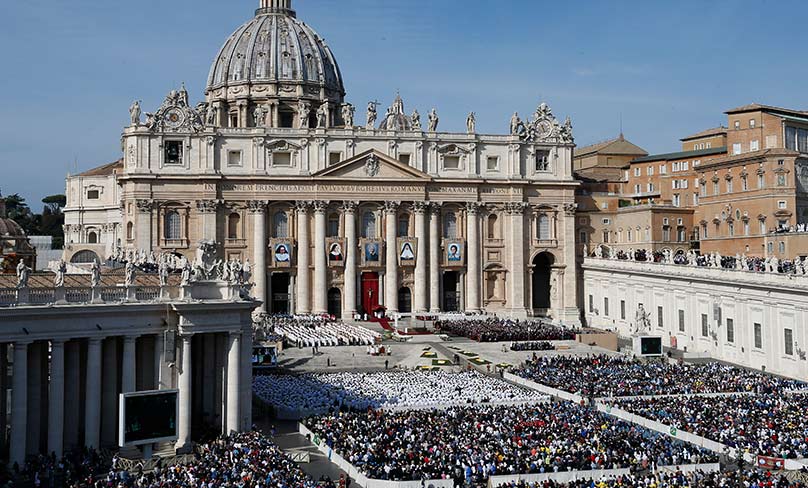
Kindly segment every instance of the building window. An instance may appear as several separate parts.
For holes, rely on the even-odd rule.
[[[742,150],[742,148],[741,143],[734,143],[732,147],[733,155],[737,155],[741,154]]]
[[[176,240],[181,239],[181,219],[180,214],[176,211],[170,211],[165,214],[164,236],[166,240]]]
[[[665,165],[660,165],[659,170],[659,174],[662,175],[667,174],[667,166]]]
[[[242,162],[242,151],[228,151],[227,158],[227,167],[241,167],[243,163]]]
[[[487,224],[487,234],[489,239],[497,239],[499,235],[498,228],[498,219],[497,215],[488,215]],[[582,231],[581,236],[581,241],[586,243],[586,233]]]
[[[702,231],[701,230],[702,235],[701,238],[707,238],[708,236],[708,227],[706,223],[705,223],[701,225]]]
[[[272,166],[277,167],[291,167],[291,153],[287,152],[276,152],[272,154]]]
[[[749,127],[750,129],[754,129],[756,125],[756,120],[754,119],[750,119],[749,122]]]
[[[728,232],[729,236],[734,236],[734,224],[733,222],[729,222],[728,225]]]
[[[773,253],[773,243],[771,242],[770,241],[767,245],[767,250],[769,254]]]
[[[748,180],[747,176],[743,176],[741,177],[742,185],[742,189],[743,191],[747,191],[748,189]]]
[[[785,253],[785,243],[784,241],[780,241],[778,247],[780,255]]]
[[[451,170],[456,170],[460,168],[460,156],[444,156],[443,163],[444,161],[444,169]]]
[[[639,184],[635,184],[635,189],[634,187],[635,193],[636,194],[640,194],[641,192],[641,185]]]
[[[126,236],[127,240],[131,240],[130,241],[134,239],[134,225],[131,221],[127,223],[126,232]]]
[[[762,174],[758,174],[758,180],[757,185],[758,189],[763,189],[765,185],[764,174],[760,173]]]
[[[707,314],[701,314],[701,333],[702,337],[708,337],[709,335],[709,329],[708,318]]]
[[[407,153],[400,153],[398,159],[400,163],[401,161],[401,163],[409,166],[411,161],[411,155]]]
[[[549,151],[536,151],[536,171],[549,171],[549,155],[550,155]]]
[[[537,237],[540,240],[547,240],[551,239],[551,232],[550,217],[545,214],[541,214],[538,218],[538,223],[537,228],[538,232]]]
[[[626,304],[625,300],[621,300],[620,303],[620,314],[621,320],[625,320],[626,318]]]
[[[732,180],[726,180],[726,183],[727,193],[732,193],[733,191],[733,184]]]
[[[785,354],[791,356],[794,354],[794,350],[793,331],[792,329],[786,328],[784,331],[784,350]]]
[[[87,199],[90,200],[95,200],[99,199],[100,195],[100,194],[99,190],[88,190],[87,193]]]
[[[727,342],[730,343],[734,343],[734,319],[728,318],[726,319],[727,335]]]
[[[778,209],[786,209],[787,207],[787,202],[785,201],[778,201]]]
[[[363,212],[362,221],[362,238],[373,238],[377,237],[376,230],[376,216],[374,212],[370,211]]]
[[[328,237],[338,237],[340,234],[340,219],[338,214],[330,214],[328,218],[327,229],[327,233]]]
[[[609,316],[609,301],[608,297],[604,297],[604,316],[607,317]]]
[[[409,236],[409,215],[405,213],[406,214],[402,214],[398,217],[397,226],[397,237],[405,237]]]
[[[777,177],[777,186],[785,186],[786,184],[786,178],[785,174],[778,174]]]
[[[677,227],[677,242],[685,242],[686,240],[686,229],[683,227]]]
[[[453,239],[457,238],[457,216],[453,213],[445,213],[443,221],[444,238]]]
[[[739,130],[741,126],[741,122],[739,120],[735,120],[737,121],[734,121],[734,128],[737,130]]]
[[[714,182],[713,187],[713,195],[715,196],[719,195],[720,191],[719,184],[718,182]]]
[[[632,242],[632,231],[631,229],[627,229],[627,242]]]
[[[678,311],[678,328],[679,332],[685,332],[685,311],[680,309]]]
[[[673,197],[673,205],[677,207],[680,207],[681,205],[681,198],[679,194],[674,194]]]
[[[605,230],[604,230],[602,234],[602,242],[605,243],[609,243],[609,231]]]
[[[594,299],[593,295],[590,294],[588,297],[589,307],[590,313],[593,313],[594,311]]]
[[[639,167],[635,167],[634,170],[634,176],[637,177],[641,176],[641,168]]]
[[[757,140],[752,140],[750,143],[750,151],[758,151],[760,148],[759,141]]]
[[[588,241],[588,235],[586,232],[582,231],[579,235],[579,239],[581,243],[587,243]]]
[[[240,218],[239,213],[233,213],[228,216],[228,239],[237,239],[239,234]]]
[[[668,242],[670,242],[670,227],[665,226],[664,228],[663,226],[663,241]]]
[[[658,306],[657,309],[657,324],[658,328],[663,328],[664,326],[664,310],[662,306]]]
[[[286,213],[287,212],[279,211],[274,214],[273,219],[273,236],[276,238],[288,238],[289,234],[288,229],[288,217]],[[301,233],[308,230],[301,229]]]
[[[499,158],[495,156],[489,156],[487,159],[487,166],[486,166],[488,171],[497,171],[499,168]]]
[[[340,152],[330,152],[329,155],[329,159],[328,163],[330,166],[338,164],[342,159],[342,153]]]
[[[646,170],[647,174],[647,176],[653,176],[654,174],[654,170],[653,166],[648,166]]]
[[[88,232],[88,236],[87,240],[88,244],[97,244],[98,242],[98,236],[96,232],[92,231]]]
[[[743,228],[744,226],[744,235],[748,236],[749,234],[750,236],[750,226],[748,221],[744,221]]]
[[[649,182],[647,185],[648,192],[651,193],[655,191],[655,187],[654,184]]]
[[[754,323],[753,329],[754,331],[754,347],[757,349],[763,349],[762,332],[762,325],[759,323]]]
[[[182,164],[183,150],[182,141],[165,141],[164,150],[164,164],[171,165],[178,165]]]

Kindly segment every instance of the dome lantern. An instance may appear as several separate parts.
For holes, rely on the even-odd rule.
[[[279,13],[294,17],[295,13],[291,8],[291,0],[260,0],[259,8],[256,12],[256,15]]]

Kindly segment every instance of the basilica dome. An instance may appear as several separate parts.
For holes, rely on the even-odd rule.
[[[345,93],[340,71],[333,54],[322,38],[308,25],[296,18],[295,12],[291,8],[291,0],[262,0],[254,18],[237,29],[227,40],[212,64],[206,90],[208,101],[218,100],[291,98],[341,103]]]

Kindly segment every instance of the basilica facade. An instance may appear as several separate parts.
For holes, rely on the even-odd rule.
[[[441,132],[438,110],[409,112],[398,95],[383,114],[377,103],[362,104],[363,115],[347,102],[342,76],[334,54],[319,35],[296,17],[289,0],[262,0],[254,17],[231,34],[213,62],[203,102],[193,106],[184,87],[171,92],[157,111],[142,114],[138,102],[130,108],[131,124],[122,134],[123,160],[114,176],[120,198],[119,235],[103,247],[179,253],[192,258],[200,242],[215,242],[221,259],[251,261],[255,293],[267,313],[328,313],[346,318],[384,308],[388,313],[484,312],[521,317],[544,315],[570,323],[578,323],[575,256],[575,181],[572,174],[573,135],[569,119],[561,123],[544,102],[524,121],[515,113],[500,136],[477,133],[475,113],[469,113],[463,133]],[[77,232],[70,252],[82,252],[81,232]]]

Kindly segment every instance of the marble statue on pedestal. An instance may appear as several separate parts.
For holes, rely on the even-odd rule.
[[[129,109],[131,126],[136,127],[140,126],[142,110],[141,112],[140,100],[135,100],[132,104]]]
[[[432,108],[428,116],[428,131],[433,132],[437,131],[439,119],[436,109]]]
[[[375,125],[377,118],[378,114],[377,109],[377,102],[369,102],[366,113],[366,129],[373,129]]]
[[[644,308],[643,304],[639,304],[637,310],[635,314],[635,333],[640,334],[645,332],[649,330],[651,326],[650,321],[650,313],[646,312]]]
[[[96,288],[100,286],[101,282],[101,273],[100,266],[97,261],[93,261],[91,268],[91,287]]]
[[[30,275],[32,269],[26,265],[24,261],[20,260],[16,268],[17,278],[17,288],[27,288]]]
[[[345,104],[342,106],[341,113],[343,120],[344,126],[350,128],[354,126],[355,107],[351,104]]]
[[[415,109],[411,117],[412,127],[415,130],[421,130],[421,117],[417,109]]]
[[[474,134],[476,131],[476,116],[474,112],[471,112],[468,116],[466,121],[467,131],[468,134]]]
[[[125,267],[125,280],[124,282],[125,286],[130,287],[135,285],[136,275],[135,266],[132,262],[128,262]]]
[[[65,278],[67,267],[65,261],[60,260],[56,267],[54,279],[54,288],[63,288],[65,284]]]

